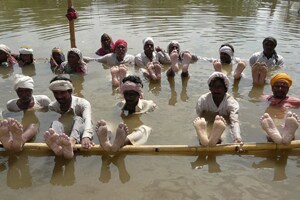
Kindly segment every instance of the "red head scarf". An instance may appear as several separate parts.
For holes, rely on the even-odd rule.
[[[114,48],[114,52],[118,46],[118,45],[122,44],[123,45],[127,48],[127,42],[125,40],[119,39],[115,42]]]

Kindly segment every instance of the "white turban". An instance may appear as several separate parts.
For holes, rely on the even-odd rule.
[[[233,57],[233,53],[232,49],[228,46],[224,46],[219,49],[219,53],[225,53],[231,57],[232,58]]]
[[[210,76],[208,80],[208,84],[209,86],[211,82],[214,78],[218,77],[223,79],[226,87],[228,90],[229,86],[230,83],[228,78],[224,73],[220,72],[213,72]]]
[[[54,82],[50,83],[49,88],[51,91],[66,91],[71,89],[72,91],[73,89],[73,85],[70,81],[62,80],[55,80],[57,81],[52,81]]]
[[[22,54],[26,54],[33,55],[33,49],[31,47],[25,46],[23,47],[22,47],[19,49],[19,53]]]
[[[32,78],[31,77],[20,74],[16,74],[14,77],[14,89],[17,90],[19,88],[23,88],[32,89],[33,91],[34,87],[34,82]]]
[[[1,50],[8,54],[11,54],[11,51],[8,46],[4,45],[5,44],[0,44],[0,50]]]
[[[143,40],[143,44],[145,47],[146,42],[151,41],[154,45],[154,41],[153,38],[149,37],[148,37]]]

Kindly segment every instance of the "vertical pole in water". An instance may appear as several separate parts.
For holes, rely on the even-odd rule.
[[[74,19],[67,18],[69,19],[69,28],[70,36],[71,48],[76,48],[75,35],[74,20]],[[68,0],[68,14],[70,10],[73,9],[73,5],[72,0]]]

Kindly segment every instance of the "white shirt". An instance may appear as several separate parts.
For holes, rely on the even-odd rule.
[[[45,108],[49,105],[51,101],[50,98],[45,95],[33,95],[34,102],[34,106],[31,108],[29,109],[37,110]],[[8,111],[12,112],[16,112],[23,111],[18,107],[17,102],[20,99],[12,99],[7,102],[7,107]]]

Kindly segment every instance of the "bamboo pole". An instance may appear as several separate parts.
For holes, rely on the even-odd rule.
[[[222,144],[211,147],[192,146],[186,145],[127,145],[122,148],[117,152],[132,153],[170,153],[174,154],[187,153],[210,152],[229,153],[235,153],[252,151],[273,150],[283,150],[300,148],[300,140],[292,141],[290,145],[278,145],[274,143],[246,143],[242,145],[236,144]],[[23,147],[24,150],[26,150],[51,151],[48,146],[44,143],[25,143]],[[87,150],[83,149],[80,144],[75,144],[74,151],[92,152],[96,152],[100,153],[105,152],[99,145],[94,145],[91,149]]]
[[[71,48],[76,48],[75,33],[75,31],[74,20],[69,20],[69,26],[70,38]],[[72,0],[68,0],[68,8],[72,8],[73,6]]]

